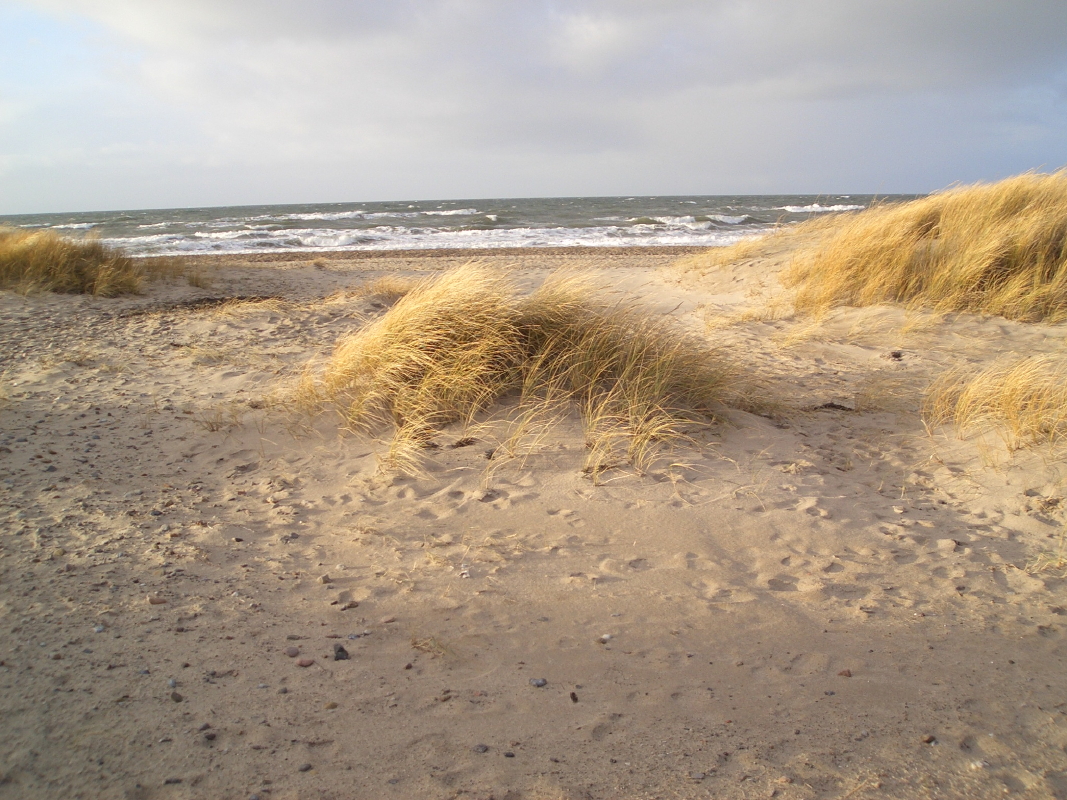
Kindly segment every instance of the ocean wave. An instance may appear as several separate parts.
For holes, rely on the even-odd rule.
[[[867,207],[863,205],[840,204],[829,206],[824,206],[818,203],[814,203],[806,206],[785,206],[779,207],[775,210],[784,210],[791,213],[820,213],[862,210]]]
[[[477,209],[456,209],[452,210],[436,210],[420,212],[428,216],[464,216],[475,215],[479,213]]]
[[[361,219],[366,218],[366,212],[362,210],[352,210],[352,211],[295,213],[282,215],[266,215],[262,217],[252,218],[249,221],[336,221],[348,219]]]
[[[54,229],[87,230],[95,227],[99,223],[92,222],[87,223],[69,223],[50,226]]]
[[[171,233],[106,239],[104,243],[122,248],[134,255],[170,255],[218,253],[249,253],[269,251],[390,250],[425,250],[455,248],[486,249],[519,247],[628,246],[726,246],[752,233],[748,231],[657,226],[605,226],[589,228],[492,228],[470,229],[413,228],[384,226],[361,230],[340,230],[325,228],[270,230],[201,231],[191,236]]]

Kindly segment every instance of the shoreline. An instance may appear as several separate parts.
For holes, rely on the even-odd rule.
[[[708,246],[622,246],[616,247],[584,246],[553,246],[549,247],[466,248],[430,248],[406,249],[305,251],[285,250],[266,252],[232,253],[186,253],[166,255],[143,255],[134,257],[140,259],[169,258],[214,261],[221,265],[233,262],[268,263],[325,260],[355,261],[387,258],[408,259],[445,259],[466,258],[474,261],[479,256],[492,258],[507,257],[556,257],[565,256],[586,257],[595,256],[608,257],[626,255],[684,256],[705,252],[712,248]]]

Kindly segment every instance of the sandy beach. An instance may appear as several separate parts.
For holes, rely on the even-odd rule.
[[[442,798],[552,800],[655,798],[1067,798],[1067,582],[1040,559],[1058,548],[1067,510],[1063,452],[1041,447],[1012,451],[995,431],[960,440],[951,428],[926,428],[919,411],[924,388],[947,370],[1018,354],[1064,353],[1067,327],[970,314],[943,315],[883,306],[837,309],[816,323],[793,317],[777,277],[789,252],[702,274],[677,266],[694,249],[665,248],[349,253],[200,257],[204,280],[149,282],[140,296],[0,295],[0,798],[260,798]],[[360,289],[381,277],[429,277],[475,259],[533,288],[555,269],[588,270],[620,297],[632,296],[728,353],[765,394],[766,412],[731,411],[700,440],[641,475],[620,467],[593,478],[582,470],[586,446],[578,421],[565,419],[512,457],[487,433],[445,429],[417,478],[381,469],[384,438],[346,434],[333,416],[301,416],[285,399],[307,362],[328,355],[339,337],[385,314],[391,302]]]

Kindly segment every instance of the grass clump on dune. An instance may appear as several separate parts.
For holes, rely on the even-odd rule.
[[[83,293],[101,296],[111,296],[138,291],[144,273],[133,259],[94,240],[74,240],[62,237],[50,231],[31,231],[9,228],[0,228],[0,288],[9,288],[25,293],[35,291],[50,291],[64,293]]]
[[[1059,445],[1067,435],[1067,358],[1051,356],[1034,356],[1010,362],[999,363],[978,372],[957,371],[946,374],[931,386],[924,401],[924,415],[928,422],[936,425],[952,422],[960,436],[991,429],[1003,431],[1008,448],[1013,449],[1035,444]]]
[[[796,308],[817,313],[839,305],[860,306],[896,302],[943,311],[988,313],[1025,321],[1058,321],[1067,317],[1067,170],[1051,174],[1025,174],[995,183],[960,187],[907,203],[876,206],[859,213],[836,217],[834,227],[812,247],[798,251],[783,280],[797,289]]]
[[[395,429],[389,459],[395,468],[416,471],[421,450],[445,424],[469,423],[505,396],[514,396],[512,424],[527,425],[534,419],[547,423],[566,408],[576,408],[582,418],[590,454],[586,468],[595,474],[623,459],[640,471],[648,467],[665,446],[684,437],[692,423],[706,423],[724,401],[741,399],[731,369],[703,342],[632,304],[603,301],[592,283],[582,278],[554,276],[530,296],[522,296],[506,277],[473,264],[417,285],[377,321],[341,341],[324,365],[307,369],[297,394],[309,407],[337,407],[349,426],[364,433],[388,425]]]

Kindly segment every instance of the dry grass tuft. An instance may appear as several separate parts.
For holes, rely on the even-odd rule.
[[[710,248],[704,252],[681,258],[671,266],[678,272],[702,275],[733,264],[776,257],[796,248],[810,247],[817,244],[834,229],[842,215],[836,214],[825,214],[796,224],[780,225],[767,233],[744,238],[729,246]]]
[[[712,248],[705,252],[683,257],[671,265],[678,271],[703,273],[726,265],[744,261],[758,257],[766,251],[773,240],[783,234],[788,229],[780,228],[765,235],[745,238],[729,246]]]
[[[817,313],[839,305],[863,306],[894,301],[945,312],[975,312],[1027,321],[1067,319],[1067,170],[1051,174],[1024,174],[991,185],[981,184],[956,188],[908,203],[875,206],[860,213],[836,216],[829,221],[834,227],[810,247],[801,248],[784,277],[785,284],[797,287],[796,308]]]
[[[1003,431],[1009,448],[1015,449],[1034,444],[1058,445],[1067,435],[1067,360],[1061,357],[1035,356],[1015,361],[996,364],[977,373],[956,371],[947,374],[934,383],[927,392],[923,406],[923,414],[928,423],[936,425],[952,422],[960,436],[992,429]]]
[[[22,293],[45,291],[113,296],[137,291],[143,278],[143,270],[135,260],[92,239],[78,241],[62,237],[50,231],[29,231],[11,228],[0,228],[0,288],[10,288]]]
[[[350,427],[360,433],[391,425],[395,430],[387,462],[402,471],[417,472],[427,445],[442,426],[457,422],[467,425],[507,394],[518,397],[512,420],[527,428],[533,419],[556,419],[563,408],[577,408],[584,423],[590,455],[588,469],[595,474],[622,460],[640,470],[646,469],[664,447],[683,439],[692,424],[706,424],[723,402],[749,403],[732,368],[702,340],[679,331],[665,318],[651,315],[633,304],[605,302],[588,279],[556,275],[530,296],[522,297],[508,279],[474,263],[418,284],[380,319],[340,342],[324,366],[309,365],[297,390],[297,399],[306,409],[338,408]]]
[[[1045,573],[1051,573],[1061,578],[1067,576],[1067,525],[1061,527],[1055,550],[1045,550],[1034,556],[1026,566],[1026,571],[1034,575]]]
[[[386,304],[393,304],[414,289],[418,284],[417,280],[396,276],[386,275],[361,286],[354,290],[353,297],[372,297]]]

